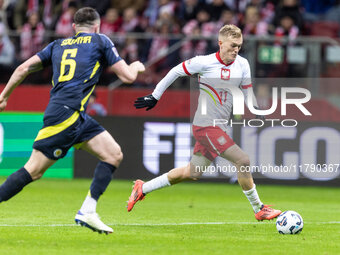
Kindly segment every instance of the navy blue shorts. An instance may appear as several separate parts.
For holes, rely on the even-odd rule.
[[[41,151],[44,155],[50,159],[56,160],[64,157],[69,149],[73,146],[78,149],[81,145],[81,143],[89,140],[105,130],[100,124],[84,112],[75,111],[67,106],[58,104],[49,104],[46,108],[43,121],[44,123],[43,127],[39,132],[32,147],[35,149]]]

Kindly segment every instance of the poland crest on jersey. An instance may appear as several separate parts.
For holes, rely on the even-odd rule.
[[[221,68],[221,79],[224,80],[229,80],[230,78],[230,69],[225,68]]]

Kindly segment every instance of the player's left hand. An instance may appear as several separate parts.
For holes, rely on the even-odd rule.
[[[137,98],[138,99],[134,102],[134,106],[137,108],[135,109],[139,109],[147,107],[146,111],[147,111],[153,108],[157,104],[158,100],[155,98],[154,98],[151,94],[146,96]]]

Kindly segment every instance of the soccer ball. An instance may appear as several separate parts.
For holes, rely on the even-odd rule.
[[[297,212],[293,211],[285,211],[279,215],[276,221],[276,227],[277,229],[280,234],[297,234],[301,232],[303,228],[303,220],[301,216]]]

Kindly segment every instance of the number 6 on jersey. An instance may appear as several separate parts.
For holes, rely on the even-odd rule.
[[[75,58],[77,54],[77,48],[73,49],[65,49],[62,56],[60,71],[60,75],[58,81],[61,82],[68,81],[72,79],[74,75],[76,66],[76,61],[73,59],[68,59],[67,57],[69,54],[71,58]],[[65,67],[68,66],[69,66],[69,70],[68,74],[65,75]]]

